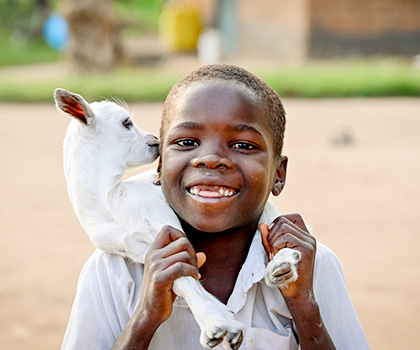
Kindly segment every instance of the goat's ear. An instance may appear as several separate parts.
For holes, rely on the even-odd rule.
[[[54,98],[57,109],[61,111],[83,123],[87,125],[91,125],[94,120],[94,114],[88,103],[84,100],[82,96],[68,91],[64,89],[57,88],[54,92]]]

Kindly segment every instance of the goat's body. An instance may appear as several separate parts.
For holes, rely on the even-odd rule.
[[[179,220],[166,201],[160,187],[153,184],[154,176],[153,171],[145,172],[122,182],[122,176],[130,162],[139,165],[153,161],[158,154],[146,155],[148,148],[144,148],[145,138],[150,137],[133,124],[134,132],[129,138],[121,140],[110,137],[110,130],[106,130],[107,124],[111,131],[114,127],[107,118],[114,119],[118,122],[124,118],[116,118],[117,113],[125,114],[121,107],[106,102],[87,104],[81,96],[57,89],[55,98],[58,109],[76,118],[69,123],[64,143],[64,170],[70,199],[80,223],[96,247],[107,252],[120,255],[137,263],[144,263],[147,251],[156,236],[164,225],[170,225],[182,231]],[[174,281],[173,291],[185,300],[201,329],[200,343],[209,348],[222,341],[226,349],[237,349],[242,341],[242,325],[236,321],[233,313],[223,304],[205,290],[198,281],[191,277],[181,277]],[[125,136],[119,131],[117,137]],[[140,153],[142,146],[145,154]],[[126,148],[132,147],[129,153]],[[86,113],[89,118],[84,119]],[[129,155],[132,159],[127,161]]]
[[[66,174],[69,196],[77,216],[82,226],[96,247],[107,252],[120,255],[130,259],[137,263],[144,263],[147,250],[164,225],[169,225],[181,230],[179,220],[166,202],[160,187],[153,184],[153,171],[146,172],[124,181],[121,180],[121,174],[116,173],[108,174],[102,169],[87,169],[85,165],[81,166],[76,158],[70,156],[71,160],[67,165],[72,174]],[[77,172],[82,176],[76,176]]]

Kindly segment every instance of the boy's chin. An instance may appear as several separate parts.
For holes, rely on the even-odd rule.
[[[243,223],[243,225],[238,225],[238,222],[224,222],[221,220],[213,220],[207,217],[206,219],[194,221],[195,220],[190,220],[187,226],[196,231],[204,233],[213,234],[225,233],[234,231],[241,227],[252,226],[248,223]],[[184,221],[183,227],[185,223]]]
[[[217,224],[215,225],[211,225],[205,224],[204,226],[201,222],[200,224],[191,225],[195,230],[206,233],[217,233],[224,232],[230,229],[231,227],[225,225],[221,225]]]
[[[232,228],[231,225],[223,223],[219,221],[215,222],[215,221],[208,218],[193,220],[188,219],[188,221],[181,219],[182,225],[186,232],[191,231],[198,231],[204,233],[216,233],[223,232]]]

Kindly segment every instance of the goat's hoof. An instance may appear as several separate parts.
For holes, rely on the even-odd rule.
[[[296,250],[288,248],[281,249],[269,263],[266,268],[265,279],[267,285],[271,287],[286,288],[290,283],[294,282],[298,279],[297,268],[301,260],[301,253]]]
[[[206,345],[210,348],[212,348],[216,346],[222,342],[225,335],[226,335],[227,331],[228,330],[218,327],[216,327],[213,332],[210,332],[210,334],[206,334],[207,338],[206,341]]]
[[[243,339],[242,324],[241,324],[235,320],[231,319],[229,320],[225,320],[226,324],[223,326],[220,325],[211,327],[207,327],[207,329],[202,331],[200,341],[203,346],[208,348],[212,348],[222,343],[224,349],[229,350],[237,350],[242,343]]]
[[[240,330],[236,333],[232,333],[234,332],[229,333],[227,337],[226,336],[223,344],[225,348],[225,349],[232,350],[237,350],[241,346],[243,339],[243,334],[242,330]]]

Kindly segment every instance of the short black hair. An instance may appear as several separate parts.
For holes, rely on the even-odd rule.
[[[276,156],[280,156],[282,152],[285,128],[285,112],[279,96],[269,85],[255,75],[240,67],[226,64],[214,64],[200,67],[179,80],[172,88],[167,97],[164,104],[161,123],[160,134],[161,143],[163,142],[166,131],[171,119],[171,115],[177,99],[194,83],[203,82],[212,80],[217,81],[223,81],[235,83],[243,86],[250,90],[264,109],[267,125],[272,132],[274,141],[273,148]]]

